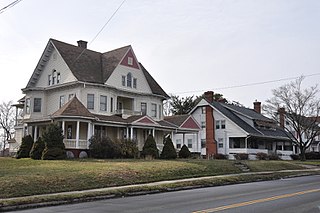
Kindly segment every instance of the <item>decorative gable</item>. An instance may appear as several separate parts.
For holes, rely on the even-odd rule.
[[[183,128],[192,129],[200,129],[200,128],[196,121],[191,117],[190,117],[179,127]]]
[[[139,66],[136,58],[134,54],[132,49],[129,49],[129,50],[126,54],[122,60],[120,64],[126,66],[137,69],[139,69]]]
[[[159,124],[149,117],[148,116],[144,116],[132,122],[132,124],[137,125],[154,125],[158,126]]]

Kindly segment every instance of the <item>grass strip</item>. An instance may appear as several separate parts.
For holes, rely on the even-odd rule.
[[[320,171],[296,171],[294,172],[279,172],[260,174],[252,174],[248,175],[244,174],[222,177],[214,177],[206,179],[188,181],[184,182],[179,182],[149,186],[144,185],[125,188],[114,189],[110,190],[107,188],[103,190],[87,192],[77,192],[69,194],[51,195],[50,194],[45,196],[39,195],[10,199],[4,199],[0,200],[0,211],[5,211],[22,209],[56,205],[67,204],[90,201],[104,199],[116,198],[118,197],[157,193],[191,189],[197,188],[218,186],[242,183],[264,181],[292,177],[311,175],[319,175]]]

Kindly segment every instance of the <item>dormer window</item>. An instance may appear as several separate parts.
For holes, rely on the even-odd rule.
[[[128,65],[133,65],[133,58],[132,57],[128,57]]]

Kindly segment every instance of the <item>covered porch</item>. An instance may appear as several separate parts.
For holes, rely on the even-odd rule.
[[[249,136],[247,137],[230,137],[229,140],[229,157],[230,159],[234,159],[234,154],[244,153],[249,154],[249,159],[256,159],[256,154],[258,153],[273,154],[278,154],[281,159],[290,160],[290,155],[294,153],[293,146],[291,142],[286,140],[281,141],[280,139],[276,140],[273,138],[265,138]]]

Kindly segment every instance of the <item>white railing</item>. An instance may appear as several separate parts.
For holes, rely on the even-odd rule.
[[[279,150],[276,151],[276,152],[279,156],[281,159],[286,160],[291,160],[293,159],[289,156],[294,153],[292,152],[294,151]]]
[[[88,141],[86,140],[80,140],[79,138],[79,144],[77,148],[77,144],[76,139],[64,139],[65,148],[73,148],[84,149],[88,149]]]
[[[126,109],[118,109],[117,111],[116,109],[116,114],[129,115],[140,115],[143,113],[139,111],[135,111]]]

